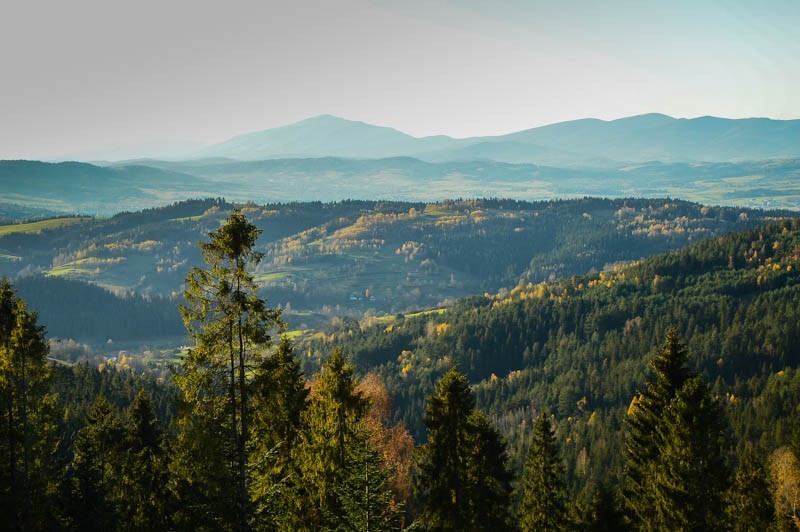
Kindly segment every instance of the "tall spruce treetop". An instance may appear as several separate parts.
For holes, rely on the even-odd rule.
[[[534,429],[526,460],[522,486],[522,501],[519,513],[519,521],[522,531],[559,530],[568,529],[567,516],[567,496],[562,463],[559,457],[557,444],[547,414],[543,412],[535,422]]]
[[[424,419],[428,432],[428,441],[422,448],[418,489],[424,507],[419,524],[427,530],[502,530],[508,527],[508,509],[511,477],[505,465],[506,452],[505,445],[496,431],[476,408],[466,376],[452,367],[437,384],[434,394],[429,397]]]
[[[56,415],[55,397],[50,391],[51,369],[47,363],[48,345],[45,339],[44,328],[37,323],[37,314],[28,310],[26,304],[17,295],[13,286],[4,278],[0,282],[0,457],[0,517],[7,526],[23,529],[46,528],[53,524],[48,522],[54,488],[53,454],[56,447]]]
[[[434,394],[428,398],[424,421],[428,431],[428,442],[423,446],[420,468],[420,494],[424,504],[424,509],[420,521],[424,528],[431,530],[467,530],[472,523],[467,497],[468,475],[466,459],[471,433],[469,417],[474,407],[474,401],[466,377],[452,368],[437,384]]]
[[[717,530],[723,528],[723,494],[727,486],[728,475],[723,453],[725,445],[721,407],[712,398],[708,387],[700,376],[689,378],[664,411],[663,421],[656,427],[659,454],[657,465],[653,469],[652,495],[654,499],[656,513],[654,521],[648,523],[646,527],[658,530]]]
[[[658,454],[658,435],[656,429],[667,406],[691,375],[686,366],[688,351],[676,329],[672,328],[667,331],[665,343],[650,364],[656,379],[647,381],[644,389],[634,398],[628,411],[626,422],[628,429],[624,450],[626,458],[625,479],[623,490],[627,507],[633,520],[642,523],[653,522],[655,505],[651,499],[652,491],[649,484],[652,479],[652,467]]]
[[[260,262],[262,255],[253,249],[260,231],[236,209],[217,230],[208,234],[210,241],[200,244],[207,268],[193,268],[186,278],[185,305],[180,306],[183,319],[195,344],[183,362],[182,372],[175,379],[182,393],[182,444],[187,455],[206,463],[203,467],[184,472],[193,477],[188,484],[202,484],[207,503],[199,511],[216,517],[221,525],[226,523],[240,529],[247,529],[250,515],[248,488],[248,455],[251,442],[251,382],[254,369],[262,365],[271,342],[270,331],[280,324],[280,314],[278,310],[267,307],[265,301],[259,297],[254,279],[249,270]],[[207,444],[209,437],[217,441]]]
[[[357,392],[353,365],[348,362],[341,349],[337,347],[323,367],[314,384],[309,405],[303,414],[305,429],[300,435],[298,452],[303,481],[313,508],[305,508],[313,527],[320,527],[329,513],[340,506],[335,489],[341,482],[347,463],[351,456],[350,451],[363,436],[359,426],[368,406],[361,394]]]

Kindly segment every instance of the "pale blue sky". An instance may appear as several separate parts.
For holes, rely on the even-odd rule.
[[[212,143],[245,132],[278,126],[323,113],[394,127],[414,135],[447,134],[456,137],[498,134],[580,117],[615,118],[652,111],[679,117],[699,116],[800,118],[800,1],[525,1],[421,0],[267,1],[139,0],[132,2],[109,0],[13,0],[5,2],[0,27],[0,158],[53,156],[109,145],[178,139]]]

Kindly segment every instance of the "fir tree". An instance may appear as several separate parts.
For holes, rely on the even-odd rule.
[[[253,444],[250,454],[251,469],[253,478],[251,492],[255,515],[260,524],[268,522],[277,527],[282,514],[287,513],[288,498],[293,489],[292,484],[298,482],[299,476],[293,457],[301,427],[301,420],[309,393],[299,362],[294,355],[292,343],[284,336],[275,353],[264,359],[262,364],[254,371],[253,392],[254,407],[252,411],[254,420]]]
[[[348,460],[344,466],[340,481],[334,488],[338,503],[336,508],[332,509],[328,520],[336,530],[346,530],[356,532],[399,530],[403,512],[402,506],[395,503],[390,487],[393,471],[385,466],[382,455],[373,443],[372,435],[366,425],[361,424],[360,428],[361,436],[350,447]]]
[[[155,415],[149,395],[141,389],[129,410],[127,423],[124,429],[124,446],[120,453],[120,464],[114,498],[117,507],[120,513],[120,530],[163,530],[168,528],[170,515],[170,494],[168,488],[169,477],[168,458],[163,435]]]
[[[564,480],[564,473],[555,438],[547,414],[543,411],[534,424],[534,429],[527,455],[522,482],[522,501],[519,513],[519,522],[522,531],[548,531],[568,529],[567,512],[567,495]]]
[[[340,530],[393,530],[399,527],[402,516],[402,505],[395,504],[390,485],[394,472],[388,465],[377,443],[379,430],[366,421],[371,402],[358,390],[353,367],[347,360],[341,350],[337,348],[313,381],[309,405],[302,415],[303,421],[294,456],[299,475],[296,481],[289,482],[290,492],[286,498],[291,504],[277,522],[281,528]]]
[[[468,459],[470,466],[468,472],[469,499],[472,505],[473,519],[479,529],[511,529],[509,506],[512,489],[512,475],[507,466],[507,455],[506,446],[500,435],[491,425],[489,421],[483,413],[475,409],[470,416],[469,423],[472,428],[471,447]]]
[[[341,349],[336,348],[315,381],[309,405],[303,415],[304,429],[301,433],[297,451],[298,466],[303,480],[295,496],[301,503],[297,517],[305,522],[304,526],[319,527],[328,524],[326,520],[340,505],[337,495],[337,487],[342,486],[351,451],[359,442],[363,435],[359,432],[359,424],[367,408],[367,403],[355,390],[354,367],[348,363]],[[293,527],[300,527],[296,522]]]

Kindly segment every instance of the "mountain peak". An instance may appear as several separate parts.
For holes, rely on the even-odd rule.
[[[311,124],[322,124],[339,123],[343,124],[358,123],[365,123],[363,122],[359,122],[330,114],[319,114],[288,125]]]

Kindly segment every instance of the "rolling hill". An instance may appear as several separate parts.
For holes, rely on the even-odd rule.
[[[216,195],[215,186],[201,178],[174,171],[134,164],[117,167],[106,167],[77,162],[52,163],[23,160],[0,160],[0,200],[12,204],[30,208],[73,213],[107,215],[126,210],[136,210],[169,203],[191,197]]]
[[[505,197],[530,201],[588,196],[611,197],[675,197],[709,204],[771,208],[800,208],[800,159],[730,163],[638,163],[606,168],[568,168],[487,161],[429,162],[409,157],[395,157],[382,159],[348,159],[327,157],[318,158],[241,161],[220,158],[178,162],[148,160],[105,167],[81,163],[44,163],[33,161],[0,161],[0,203],[6,204],[9,212],[29,212],[34,219],[35,208],[46,208],[52,213],[111,215],[198,197],[221,197],[242,202],[338,201],[348,199],[374,200],[433,201],[457,198]]]
[[[652,373],[647,364],[672,326],[688,344],[689,367],[702,375],[722,405],[740,451],[748,444],[764,455],[783,445],[800,443],[800,419],[797,415],[800,381],[800,220],[795,218],[703,241],[610,270],[538,283],[522,282],[509,291],[463,299],[442,310],[351,321],[306,337],[301,346],[309,372],[336,347],[342,347],[362,369],[379,373],[395,398],[395,420],[402,420],[419,441],[424,441],[423,404],[438,378],[454,366],[469,376],[478,403],[507,438],[515,464],[521,465],[530,436],[532,414],[551,411],[572,485],[617,483],[622,472],[624,417],[633,397]]]
[[[387,315],[433,306],[475,293],[493,292],[516,285],[520,279],[533,282],[612,268],[617,265],[792,213],[705,206],[681,201],[632,199],[623,200],[581,199],[530,203],[507,200],[473,200],[420,203],[367,201],[240,205],[246,215],[263,231],[257,244],[265,259],[254,272],[271,304],[283,306],[292,324],[312,326],[333,316]],[[15,278],[35,276],[42,280],[29,286],[45,293],[76,291],[72,303],[82,308],[81,298],[92,293],[66,281],[82,281],[124,297],[141,297],[170,306],[174,315],[188,269],[202,262],[197,242],[219,226],[234,206],[221,200],[196,200],[107,218],[64,218],[26,224],[0,226],[0,274]],[[72,331],[75,339],[84,339],[95,331],[91,323],[49,323],[63,313],[39,309],[53,331]]]

